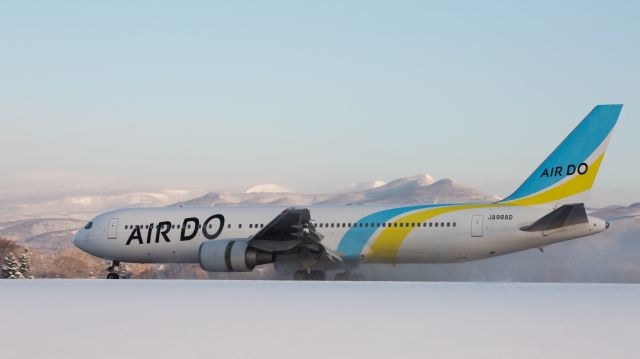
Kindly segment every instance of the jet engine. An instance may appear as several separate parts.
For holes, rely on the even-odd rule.
[[[249,246],[249,240],[245,239],[231,239],[227,240],[212,240],[204,242],[200,247],[198,255],[199,263],[204,270],[212,272],[247,272],[251,271],[258,265],[266,264],[275,262],[275,254],[254,248]]]

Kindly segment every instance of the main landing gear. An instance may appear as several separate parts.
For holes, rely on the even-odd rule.
[[[322,281],[326,280],[326,276],[325,272],[317,270],[302,270],[300,271],[296,271],[293,276],[294,281],[295,280],[318,281]]]
[[[114,261],[108,266],[107,270],[107,274],[106,278],[109,279],[118,279],[121,277],[120,276],[117,271],[119,268],[120,264],[118,261]]]

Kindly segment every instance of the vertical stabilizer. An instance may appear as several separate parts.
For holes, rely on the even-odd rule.
[[[597,105],[568,136],[526,180],[513,194],[499,202],[517,205],[525,205],[555,208],[564,204],[575,203],[585,203],[589,192],[592,187],[613,129],[617,121],[623,105]]]

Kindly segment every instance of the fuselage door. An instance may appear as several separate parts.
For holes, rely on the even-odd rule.
[[[483,215],[473,215],[472,217],[471,234],[472,237],[483,237],[484,217]]]
[[[109,224],[107,231],[107,238],[110,239],[117,239],[117,231],[119,219],[117,218],[114,218],[110,219]]]

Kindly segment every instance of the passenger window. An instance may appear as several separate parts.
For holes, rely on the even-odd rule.
[[[331,228],[334,228],[334,223],[331,223]]]
[[[249,224],[249,228],[252,228],[253,225],[251,224]]]
[[[242,228],[242,224],[238,224],[238,228],[241,229]]]
[[[441,222],[441,227],[444,227],[444,222]]]
[[[229,223],[227,228],[231,229],[229,228],[231,228],[231,223],[230,225]]]
[[[342,227],[345,228],[346,227],[346,223],[342,223]]]
[[[438,227],[438,222],[435,222],[435,227]]]
[[[453,227],[456,227],[456,222],[453,222]]]
[[[397,227],[398,225],[398,223],[393,223],[393,227]]]
[[[450,222],[447,222],[447,227],[450,227]]]

